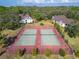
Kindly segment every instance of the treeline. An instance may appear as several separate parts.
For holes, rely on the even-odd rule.
[[[16,30],[18,28],[23,24],[20,24],[19,22],[21,19],[18,14],[19,14],[18,10],[16,8],[10,7],[6,7],[0,6],[0,31],[6,29]]]
[[[46,19],[44,20],[49,19],[53,18],[52,17],[52,16],[57,15],[65,15],[66,17],[71,18],[78,21],[79,19],[79,7],[35,7],[37,6],[31,7],[27,7],[21,6],[13,7],[15,6],[8,7],[0,6],[0,30],[3,30],[5,28],[14,29],[18,28],[20,24],[19,23],[20,19],[21,21],[21,17],[19,17],[19,14],[28,14],[33,18],[37,19],[38,21]],[[3,22],[3,23],[2,24],[2,22]],[[5,26],[5,24],[6,24],[6,25]],[[4,26],[4,27],[3,28],[3,26]],[[14,28],[15,27],[17,28]]]
[[[10,20],[10,18],[13,19],[15,18],[16,21],[16,17],[17,18],[19,13],[27,13],[32,17],[38,19],[36,20],[45,19],[51,19],[52,16],[57,15],[64,15],[69,18],[76,19],[74,20],[79,20],[79,16],[78,18],[79,14],[79,7],[34,7],[36,6],[32,7],[28,7],[20,6],[15,7],[11,6],[12,7],[6,7],[0,6],[0,18],[3,17],[3,18],[8,17],[9,17]],[[38,16],[39,16],[39,17],[38,18]]]

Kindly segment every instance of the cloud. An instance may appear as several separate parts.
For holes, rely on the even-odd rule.
[[[34,0],[36,4],[37,3],[44,3],[46,1],[44,0]]]
[[[44,3],[50,3],[54,2],[54,0],[44,0]]]
[[[34,1],[32,0],[18,0],[18,1],[22,2],[26,3],[24,2],[29,3]]]
[[[74,2],[72,3],[76,2],[79,2],[79,0],[17,0],[21,3],[69,3]]]
[[[79,2],[79,0],[62,0],[62,2],[67,2],[65,3],[69,2],[67,3],[75,2],[73,3],[78,2]]]
[[[36,5],[40,3],[47,5],[48,5],[49,2],[49,5],[56,3],[56,4],[60,4],[65,3],[63,4],[67,3],[71,5],[71,4],[76,5],[78,5],[79,7],[79,0],[0,0],[0,5],[4,6],[8,6],[19,5],[25,6],[26,5]]]
[[[68,0],[62,0],[62,2],[66,2],[66,3],[70,1]]]

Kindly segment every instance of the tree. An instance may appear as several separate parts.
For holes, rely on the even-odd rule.
[[[63,38],[64,38],[64,35],[59,24],[56,23],[54,24],[56,28]]]
[[[34,55],[34,56],[38,54],[39,54],[39,50],[40,49],[36,48],[32,50],[32,55]]]
[[[0,46],[3,47],[5,43],[5,37],[0,34]]]
[[[48,49],[46,49],[45,52],[44,52],[47,57],[49,57],[52,53],[52,51]]]
[[[78,58],[79,56],[79,51],[75,51],[75,54]]]
[[[23,14],[23,11],[21,10],[19,10],[19,14]]]
[[[37,19],[39,21],[43,20],[45,15],[42,13],[34,13],[32,16],[32,17]]]
[[[45,24],[41,23],[39,24],[42,26]]]
[[[63,57],[65,56],[65,51],[64,50],[60,48],[59,52],[60,56],[64,56]]]
[[[73,25],[69,25],[66,27],[65,28],[65,32],[67,32],[70,37],[76,37],[78,33],[78,26],[74,24]]]

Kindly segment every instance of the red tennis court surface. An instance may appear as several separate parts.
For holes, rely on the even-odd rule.
[[[18,33],[15,43],[9,47],[8,51],[16,51],[18,49],[22,49],[26,48],[27,53],[31,53],[34,48],[38,48],[40,53],[44,53],[45,49],[49,49],[54,53],[58,53],[60,48],[64,49],[66,52],[67,53],[71,53],[71,49],[69,47],[64,41],[62,37],[60,35],[55,28],[50,28],[46,27],[42,28],[38,26],[37,26],[32,29],[28,29],[24,28]]]

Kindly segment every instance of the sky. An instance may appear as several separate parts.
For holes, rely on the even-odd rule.
[[[61,6],[59,5],[64,6],[79,6],[79,0],[0,0],[0,6],[31,6],[33,5],[36,6],[34,5],[39,6],[45,5],[43,6],[56,6],[54,5]]]

